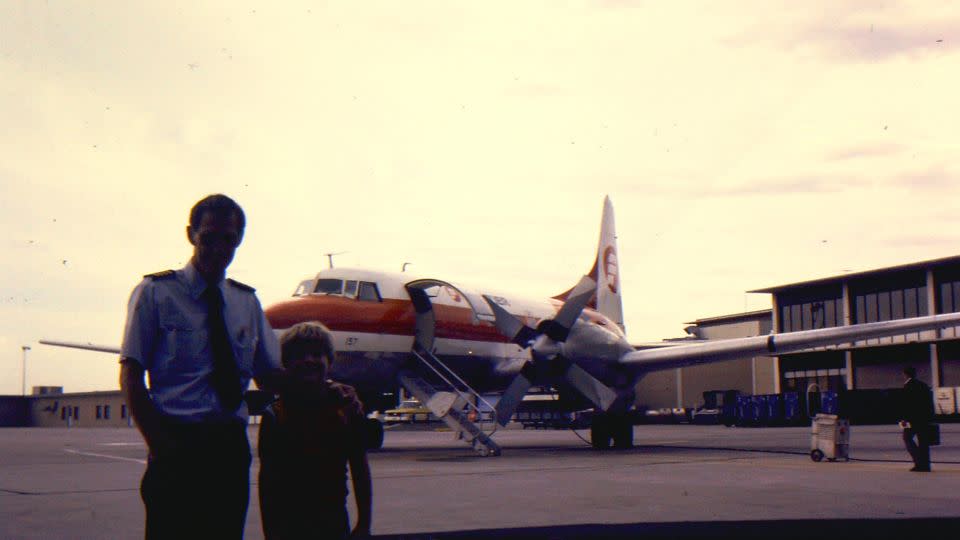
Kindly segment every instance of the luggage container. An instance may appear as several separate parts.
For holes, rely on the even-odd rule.
[[[802,410],[799,393],[795,392],[787,392],[783,394],[783,401],[784,421],[788,424],[799,424],[802,420]]]
[[[785,423],[783,401],[783,396],[778,394],[767,395],[767,424],[773,426],[782,425]]]
[[[753,396],[749,395],[741,395],[737,397],[736,425],[745,426],[754,425],[756,421],[756,408],[753,402]]]
[[[812,425],[811,450],[810,454],[812,461],[819,462],[825,458],[830,461],[841,459],[849,461],[849,441],[850,429],[848,421],[840,418],[836,415],[819,413],[813,420]]]
[[[821,394],[821,404],[820,413],[832,415],[837,415],[839,412],[839,406],[837,393],[833,391],[823,391]]]
[[[769,401],[767,395],[754,395],[751,401],[752,406],[755,411],[754,415],[754,423],[760,426],[764,426],[768,425],[770,416],[769,413]]]
[[[738,400],[740,393],[736,390],[727,390],[720,395],[717,403],[719,410],[719,422],[726,426],[730,427],[736,424],[738,419]]]

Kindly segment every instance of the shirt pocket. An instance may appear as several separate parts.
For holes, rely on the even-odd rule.
[[[162,364],[167,370],[183,375],[202,373],[209,365],[209,352],[207,351],[209,338],[206,328],[191,323],[185,317],[169,316],[160,320],[160,328],[165,335],[166,354],[163,355]]]
[[[252,377],[254,357],[258,340],[256,335],[252,328],[248,326],[242,326],[234,332],[234,340],[238,366],[241,372],[247,377]]]

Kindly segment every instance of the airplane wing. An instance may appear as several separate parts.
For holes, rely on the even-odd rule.
[[[90,343],[79,343],[44,340],[39,340],[39,343],[52,346],[71,348],[101,352],[120,354],[120,348],[107,346],[97,345]]]
[[[710,341],[702,343],[647,350],[638,350],[624,354],[619,360],[621,364],[631,366],[644,371],[656,371],[724,361],[750,356],[786,354],[829,345],[841,345],[871,338],[899,335],[960,325],[960,312],[939,315],[785,333],[761,336]]]

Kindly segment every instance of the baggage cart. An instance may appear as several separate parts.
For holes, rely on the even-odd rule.
[[[831,461],[842,459],[849,461],[849,441],[850,429],[848,420],[839,418],[837,415],[820,413],[812,420],[811,459],[817,463],[825,459]]]

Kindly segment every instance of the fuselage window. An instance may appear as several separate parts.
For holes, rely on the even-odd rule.
[[[355,280],[346,280],[345,283],[343,295],[347,297],[355,297],[357,294],[358,282]]]
[[[376,284],[368,282],[360,282],[359,287],[359,293],[358,298],[362,301],[366,301],[379,302],[381,299]]]
[[[338,295],[342,294],[343,284],[342,280],[336,279],[319,279],[314,290],[314,293],[319,294],[331,294]]]

